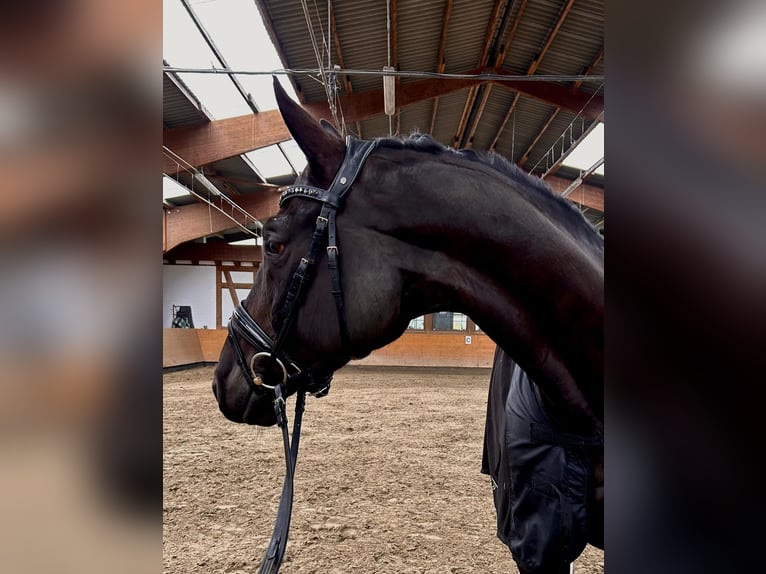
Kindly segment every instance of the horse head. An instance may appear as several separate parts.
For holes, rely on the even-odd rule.
[[[214,376],[213,389],[222,412],[232,421],[268,426],[276,422],[271,402],[275,396],[268,389],[281,383],[288,394],[302,387],[320,391],[335,371],[352,359],[362,357],[401,334],[410,320],[401,318],[398,301],[404,288],[402,275],[393,265],[385,263],[385,242],[371,224],[369,198],[350,189],[364,186],[370,179],[363,165],[375,142],[344,140],[328,122],[316,120],[299,105],[292,101],[275,79],[275,90],[280,111],[290,132],[308,160],[307,167],[292,186],[281,196],[279,212],[263,225],[263,261],[250,292],[233,316],[229,337],[225,343]],[[323,202],[319,196],[329,190],[335,194]],[[247,324],[252,336],[247,336]]]

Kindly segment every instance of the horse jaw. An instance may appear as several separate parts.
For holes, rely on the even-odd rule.
[[[328,188],[341,164],[345,155],[345,143],[335,128],[323,119],[320,123],[298,104],[291,99],[284,90],[278,80],[274,76],[274,87],[277,104],[283,119],[290,133],[306,156],[313,184],[319,187]]]

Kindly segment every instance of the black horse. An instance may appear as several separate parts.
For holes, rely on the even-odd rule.
[[[489,399],[484,471],[493,475],[498,516],[498,535],[509,545],[522,572],[558,573],[580,554],[587,540],[600,546],[603,535],[603,323],[603,240],[572,205],[552,193],[543,182],[497,156],[446,148],[425,135],[367,141],[341,137],[327,122],[317,122],[275,84],[278,104],[288,128],[309,161],[305,172],[280,198],[280,212],[264,224],[264,261],[250,293],[231,318],[230,333],[214,375],[213,389],[223,414],[233,421],[266,426],[276,424],[283,396],[300,390],[324,394],[334,371],[400,337],[413,317],[443,310],[462,312],[474,319],[498,346]]]

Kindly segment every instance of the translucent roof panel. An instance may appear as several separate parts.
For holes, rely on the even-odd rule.
[[[268,178],[285,175],[293,174],[293,169],[277,145],[274,145],[252,151],[244,155],[253,162],[263,177]]]
[[[279,144],[287,156],[290,162],[295,169],[297,173],[301,173],[306,166],[307,162],[305,155],[294,140],[290,140]]]
[[[180,0],[163,0],[163,57],[170,66],[192,68],[207,68],[216,65],[220,67],[214,54],[202,36]]]
[[[267,32],[255,3],[251,0],[228,0],[224,2],[200,2],[192,3],[193,9],[232,70],[252,70],[262,72],[269,72],[281,69],[283,66]],[[273,90],[273,80],[270,74],[262,75],[242,75],[236,76],[246,91],[251,94],[259,110],[268,110],[277,108]],[[280,82],[291,97],[298,99],[288,79],[281,74]]]
[[[163,200],[171,200],[183,197],[189,197],[190,193],[187,188],[168,176],[163,176]]]
[[[583,171],[586,171],[604,157],[604,124],[601,122],[579,143],[563,161],[563,165],[574,167]],[[603,164],[593,172],[604,176],[604,170],[605,164]]]
[[[228,76],[220,74],[202,74],[180,73],[178,75],[210,113],[213,119],[223,119],[250,114],[253,112]]]

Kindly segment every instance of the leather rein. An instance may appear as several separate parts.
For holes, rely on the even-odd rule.
[[[290,186],[280,195],[279,208],[295,196],[310,199],[323,204],[316,223],[308,253],[301,260],[293,275],[283,303],[277,315],[278,328],[276,339],[272,339],[240,303],[235,309],[228,326],[228,339],[235,352],[240,370],[255,393],[260,396],[272,391],[274,395],[274,409],[278,425],[282,431],[286,471],[278,512],[271,540],[259,570],[259,574],[276,574],[279,570],[286,547],[290,524],[294,484],[293,480],[299,444],[302,417],[305,407],[305,393],[321,398],[329,392],[332,374],[319,373],[300,368],[299,364],[284,352],[284,346],[295,322],[305,288],[312,280],[316,264],[324,247],[327,253],[332,292],[337,311],[343,348],[350,346],[342,286],[336,228],[336,215],[344,197],[357,178],[367,158],[377,145],[377,141],[360,140],[348,135],[346,139],[346,154],[328,190],[304,184]],[[282,383],[274,385],[265,384],[262,375],[256,372],[256,362],[271,360],[277,364],[282,372]],[[295,416],[293,421],[292,444],[289,437],[285,398],[296,392]],[[248,363],[238,340],[242,339],[257,350]]]

